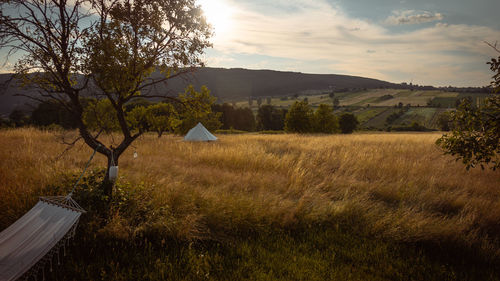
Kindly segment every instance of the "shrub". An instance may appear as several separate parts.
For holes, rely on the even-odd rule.
[[[339,125],[340,129],[343,134],[349,134],[353,132],[356,128],[359,123],[357,119],[354,115],[354,114],[349,113],[345,113],[340,116],[339,121]]]

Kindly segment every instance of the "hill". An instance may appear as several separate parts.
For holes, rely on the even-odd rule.
[[[386,88],[395,88],[399,85],[379,80],[354,76],[330,74],[326,75],[320,74],[307,74],[295,72],[288,72],[265,70],[231,69],[215,68],[201,68],[183,77],[174,78],[163,84],[157,85],[150,90],[159,94],[167,93],[171,96],[183,91],[187,85],[192,84],[197,88],[206,85],[216,97],[223,101],[240,99],[248,97],[281,96],[294,94],[311,93],[334,90],[339,91],[347,89]],[[37,94],[35,89],[30,90],[22,89],[16,86],[16,81],[7,82],[11,78],[12,74],[0,74],[0,97],[2,101],[0,105],[0,115],[8,115],[15,107],[23,107],[30,100],[25,97],[15,96],[21,94]]]

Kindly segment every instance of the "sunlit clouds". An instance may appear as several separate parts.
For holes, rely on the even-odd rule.
[[[202,8],[204,12],[205,17],[207,21],[213,28],[215,33],[213,38],[216,43],[220,40],[226,40],[230,35],[234,22],[233,16],[234,10],[233,6],[228,4],[225,0],[198,0],[197,2]]]
[[[213,50],[209,50],[207,56],[207,66],[230,67],[261,68],[318,73],[332,73],[357,75],[397,82],[413,80],[417,84],[472,86],[487,85],[491,76],[485,63],[495,54],[483,41],[493,42],[500,39],[500,31],[486,26],[447,23],[446,14],[434,11],[402,10],[389,12],[383,21],[377,21],[352,17],[346,13],[341,6],[332,4],[325,0],[263,1],[248,2],[233,0],[224,0],[225,8],[214,8],[216,16],[211,16],[210,8],[207,8],[207,18],[231,18],[224,24],[213,23],[217,34],[218,25],[223,35],[215,38]],[[401,26],[412,26],[402,30]],[[227,16],[224,10],[231,11]]]
[[[439,21],[443,19],[443,15],[439,13],[433,13],[426,11],[422,11],[420,12],[412,10],[407,10],[403,11],[393,11],[393,14],[387,18],[386,23],[394,25],[409,24],[418,24],[430,22]]]

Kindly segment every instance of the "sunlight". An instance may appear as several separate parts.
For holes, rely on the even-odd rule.
[[[208,23],[212,25],[216,36],[221,36],[225,34],[230,30],[231,24],[231,19],[233,12],[231,6],[227,4],[224,0],[197,0],[198,4],[201,5]]]

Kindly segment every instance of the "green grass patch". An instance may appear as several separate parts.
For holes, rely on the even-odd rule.
[[[418,107],[420,108],[411,108],[402,116],[393,123],[395,125],[410,125],[414,122],[416,122],[424,126],[429,127],[437,109],[435,108],[422,108]]]
[[[381,107],[371,107],[364,110],[360,111],[355,114],[357,118],[361,125],[362,127],[364,123],[373,118],[379,114],[387,110],[387,108]]]
[[[69,256],[63,264],[48,277],[52,280],[216,280],[498,280],[498,267],[486,264],[478,264],[463,256],[450,263],[436,250],[420,245],[407,245],[385,241],[368,236],[358,234],[359,229],[351,229],[337,225],[311,226],[302,229],[286,230],[272,229],[260,235],[236,238],[232,243],[220,243],[215,241],[195,242],[182,242],[166,239],[157,242],[146,237],[129,242],[95,236],[87,237],[78,236]]]

